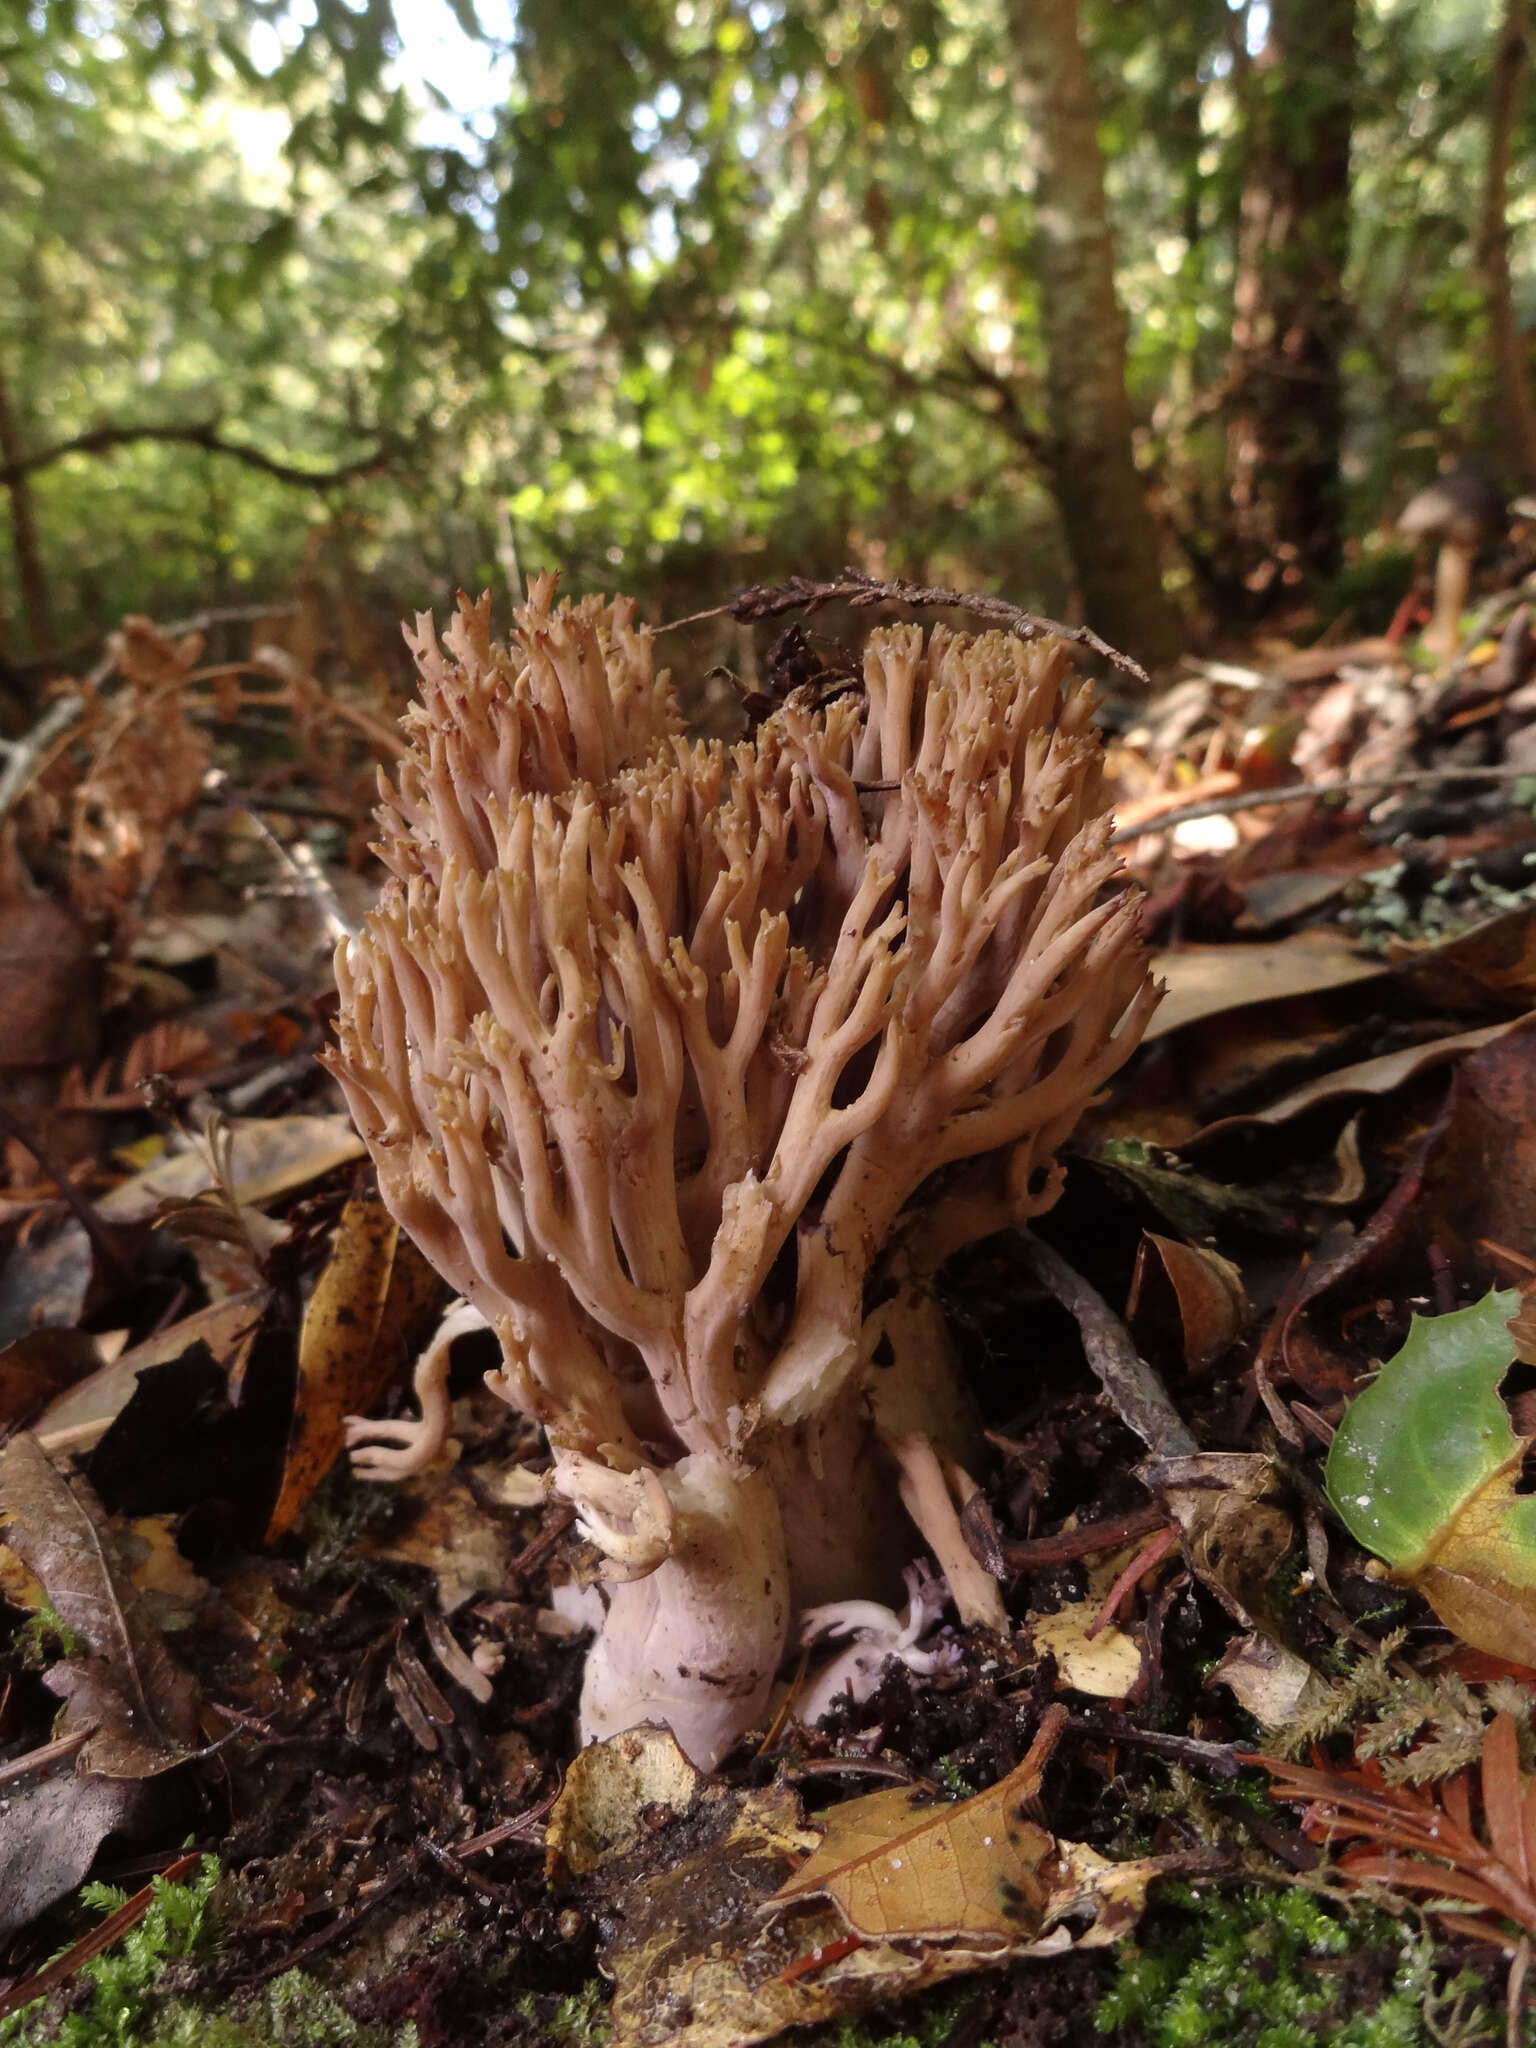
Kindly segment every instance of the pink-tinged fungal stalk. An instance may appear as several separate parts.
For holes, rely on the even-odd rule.
[[[534,581],[509,646],[491,643],[488,601],[462,604],[441,645],[425,616],[412,637],[422,696],[405,721],[411,749],[381,814],[388,883],[361,936],[340,947],[338,1047],[331,1057],[395,1217],[501,1340],[494,1390],[545,1427],[559,1490],[606,1561],[607,1615],[589,1657],[581,1712],[587,1737],[664,1719],[693,1758],[708,1765],[759,1715],[797,1615],[826,1601],[886,1592],[915,1548],[868,1398],[896,1383],[904,1470],[954,1397],[940,1349],[911,1348],[893,1372],[864,1305],[974,1240],[1048,1208],[1060,1185],[1054,1155],[1091,1099],[1134,1048],[1154,1001],[1131,893],[1116,887],[1091,694],[1059,644],[900,625],[869,635],[861,686],[817,707],[790,698],[741,746],[690,742],[629,601],[553,605],[553,577]],[[446,1429],[442,1402],[424,1430],[438,1444]]]

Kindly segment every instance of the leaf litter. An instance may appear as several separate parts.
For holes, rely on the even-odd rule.
[[[357,872],[371,769],[396,749],[388,694],[335,707],[300,662],[233,659],[210,692],[195,649],[137,625],[15,809],[17,852],[47,888],[0,884],[6,1187],[0,1191],[0,1482],[9,1512],[0,1703],[0,1911],[19,1978],[79,1927],[61,1901],[126,1831],[163,1865],[181,1853],[189,1810],[222,1863],[226,1947],[210,1989],[334,1961],[353,2021],[434,2043],[556,2039],[559,2002],[610,1970],[616,2041],[748,2042],[978,1973],[977,2039],[1016,1972],[1126,1935],[1160,1872],[1256,1859],[1293,1877],[1313,1852],[1277,1807],[1252,1826],[1224,1792],[1261,1731],[1269,1784],[1333,1853],[1332,1879],[1444,1903],[1450,1953],[1479,1955],[1491,1988],[1530,1923],[1532,1784],[1527,1459],[1531,1339],[1489,1323],[1536,1268],[1531,1016],[1536,1000],[1536,903],[1465,865],[1530,841],[1508,784],[1423,780],[1456,741],[1395,646],[1266,654],[1271,739],[1247,750],[1250,691],[1201,670],[1121,735],[1125,838],[1172,989],[1147,1048],[1080,1136],[1062,1201],[1030,1238],[976,1247],[939,1284],[990,1431],[991,1454],[956,1528],[997,1591],[1000,1630],[942,1625],[923,1670],[888,1661],[871,1692],[800,1726],[788,1669],[773,1725],[707,1780],[646,1734],[572,1759],[571,1733],[592,1559],[505,1411],[479,1394],[476,1339],[455,1345],[447,1394],[457,1452],[387,1493],[350,1478],[339,1459],[347,1414],[409,1415],[409,1372],[440,1304],[380,1207],[356,1137],[311,1057],[324,1042],[326,943],[373,887]],[[205,778],[238,764],[226,718],[254,704],[296,735],[250,813],[206,801]],[[1481,1350],[1410,1394],[1398,1372],[1460,1316],[1480,1320]],[[1392,1450],[1415,1459],[1413,1528],[1359,1508]],[[1062,2042],[1092,2039],[1092,2001],[1066,1973],[1049,2022]],[[184,735],[183,774],[157,776],[147,719]],[[1221,850],[1193,849],[1188,791],[1217,807]],[[59,836],[81,790],[118,834]],[[1353,762],[1385,783],[1307,803],[1297,787],[1339,790]],[[316,799],[353,823],[317,857]],[[1430,794],[1436,832],[1412,840]]]

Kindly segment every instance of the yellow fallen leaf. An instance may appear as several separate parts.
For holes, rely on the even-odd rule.
[[[1102,1604],[1099,1599],[1068,1603],[1055,1613],[1031,1619],[1029,1627],[1036,1649],[1049,1652],[1055,1660],[1062,1686],[1095,1697],[1114,1699],[1126,1698],[1141,1675],[1141,1650],[1134,1640],[1110,1623],[1090,1637],[1087,1632]]]
[[[1036,1932],[1049,1893],[1042,1872],[1054,1854],[1053,1837],[1021,1812],[1022,1802],[1039,1791],[1039,1767],[1028,1761],[990,1790],[962,1802],[936,1801],[929,1791],[899,1785],[834,1807],[820,1817],[825,1831],[820,1846],[801,1870],[774,1895],[774,1905],[822,1894],[831,1899],[850,1929],[865,1939],[963,1940],[968,1946],[1006,1945]]]

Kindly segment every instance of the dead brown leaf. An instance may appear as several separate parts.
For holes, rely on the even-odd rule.
[[[94,1337],[77,1329],[46,1327],[28,1332],[0,1350],[0,1435],[31,1423],[60,1393],[98,1370],[101,1362]]]
[[[1356,939],[1333,927],[1317,927],[1288,939],[1260,944],[1191,946],[1154,955],[1154,968],[1169,990],[1144,1033],[1146,1042],[1164,1037],[1201,1018],[1279,998],[1306,995],[1385,975],[1388,963],[1363,953]]]
[[[35,1574],[63,1622],[81,1641],[87,1653],[51,1667],[44,1682],[67,1703],[58,1736],[95,1724],[80,1756],[80,1768],[111,1778],[148,1778],[184,1762],[198,1736],[198,1692],[195,1682],[172,1658],[122,1562],[104,1512],[82,1475],[57,1471],[33,1436],[21,1433],[0,1451],[0,1520],[7,1544]]]
[[[822,1815],[823,1839],[805,1866],[773,1895],[775,1905],[816,1896],[830,1898],[851,1931],[866,1939],[957,1941],[979,1948],[1006,1945],[1036,1934],[1050,1894],[1048,1881],[1055,1852],[1053,1837],[1023,1814],[1023,1803],[1039,1792],[1039,1768],[1028,1761],[990,1790],[958,1803],[936,1799],[929,1790],[896,1785],[842,1804]]]
[[[239,1203],[256,1209],[342,1165],[361,1157],[365,1149],[349,1118],[343,1115],[297,1116],[270,1119],[230,1120],[228,1167],[233,1193]],[[189,1200],[214,1186],[215,1174],[204,1147],[162,1159],[110,1191],[97,1205],[102,1214],[117,1222],[150,1220],[164,1200]]]
[[[1289,1121],[1322,1103],[1352,1095],[1385,1095],[1393,1092],[1421,1074],[1531,1025],[1532,1015],[1507,1022],[1445,1036],[1346,1066],[1293,1090],[1254,1113],[1224,1117],[1204,1127],[1187,1142],[1196,1143],[1252,1125],[1273,1125]]]
[[[270,1291],[264,1288],[256,1294],[230,1297],[191,1314],[127,1351],[52,1401],[38,1419],[35,1432],[47,1451],[83,1451],[95,1445],[134,1395],[140,1374],[153,1367],[180,1360],[198,1343],[205,1343],[214,1362],[224,1370],[234,1400],[246,1362],[270,1300]]]

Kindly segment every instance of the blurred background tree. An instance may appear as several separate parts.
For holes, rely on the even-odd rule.
[[[1444,453],[1483,452],[1511,490],[1532,484],[1533,161],[1526,0],[1144,0],[908,0],[83,0],[15,0],[0,18],[0,660],[13,707],[130,609],[171,617],[321,588],[382,617],[558,561],[571,588],[626,585],[659,611],[692,610],[744,582],[843,566],[990,588],[1088,621],[1150,659],[1260,614],[1298,629],[1344,608],[1374,625],[1394,512]]]

